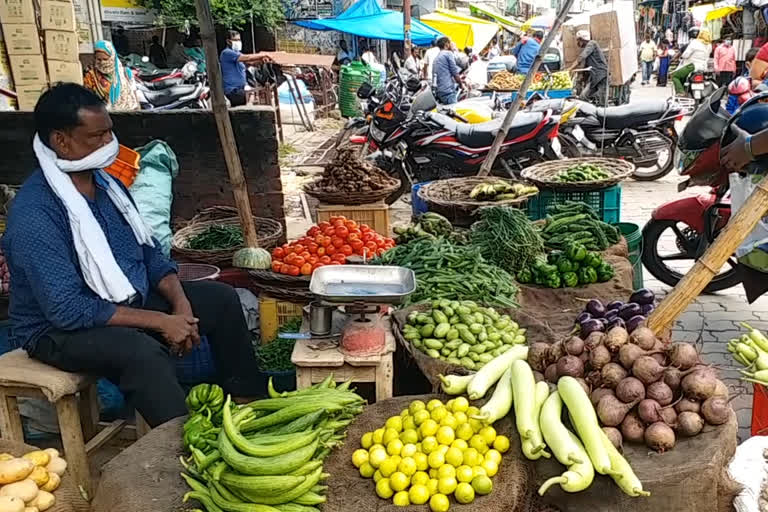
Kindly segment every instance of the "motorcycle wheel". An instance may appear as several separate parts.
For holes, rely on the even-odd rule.
[[[667,145],[667,149],[663,150],[659,154],[656,165],[647,168],[643,167],[637,167],[632,175],[633,179],[640,181],[653,181],[661,178],[673,171],[675,158],[674,158],[677,141],[670,139],[671,143]],[[666,152],[666,157],[661,156]],[[664,158],[663,161],[659,159]]]
[[[690,260],[692,265],[696,258],[690,253],[698,244],[699,239],[702,235],[686,225],[672,220],[657,220],[651,219],[643,229],[643,242],[642,263],[655,278],[670,286],[675,286],[683,277],[685,273],[667,265],[666,261],[683,261]],[[703,293],[712,293],[736,286],[741,282],[734,258],[730,258],[728,262],[729,268],[716,275],[703,291]],[[675,244],[680,252],[673,254],[661,254],[659,244],[663,243],[662,237],[668,229],[675,234]],[[684,228],[680,229],[677,224],[683,224]]]

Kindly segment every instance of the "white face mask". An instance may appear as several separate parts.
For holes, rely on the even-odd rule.
[[[238,52],[242,51],[242,41],[233,41],[231,42],[232,48],[233,50]]]
[[[56,159],[56,165],[63,173],[70,173],[96,169],[102,169],[110,166],[116,159],[119,152],[119,144],[117,139],[113,133],[111,142],[102,147],[80,160],[68,160]]]

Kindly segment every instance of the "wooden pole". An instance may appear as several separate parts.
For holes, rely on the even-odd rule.
[[[672,324],[709,283],[746,237],[755,227],[759,221],[768,211],[768,176],[763,178],[736,215],[732,217],[710,247],[705,252],[692,268],[664,299],[648,318],[647,325],[657,334]]]
[[[404,58],[408,58],[411,54],[412,49],[411,36],[411,0],[403,0],[404,31]]]
[[[246,247],[259,247],[246,184],[226,101],[217,51],[215,30],[208,0],[195,0],[197,14],[200,25],[200,33],[205,53],[207,65],[207,70],[212,98],[212,107],[223,152],[233,192],[234,200],[240,219]]]
[[[521,104],[525,101],[527,92],[540,66],[543,57],[546,53],[570,10],[574,0],[565,0],[561,7],[560,11],[556,17],[550,30],[542,42],[539,52],[534,61],[518,91],[516,100],[512,104],[505,117],[501,127],[493,143],[489,152],[478,173],[478,176],[485,176],[489,175],[502,144],[506,138],[508,132],[516,115],[520,108]]]

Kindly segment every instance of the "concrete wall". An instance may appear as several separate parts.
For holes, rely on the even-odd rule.
[[[129,147],[138,147],[154,139],[163,139],[172,147],[178,157],[180,171],[174,185],[173,218],[189,219],[197,212],[208,206],[234,204],[223,154],[220,147],[213,114],[205,111],[180,110],[160,112],[111,113],[115,132],[120,142]],[[274,113],[270,107],[259,107],[255,109],[231,111],[231,117],[250,196],[251,207],[255,215],[273,218],[284,224],[283,197],[277,153],[278,145],[274,124]],[[38,167],[32,149],[31,141],[34,131],[32,112],[0,112],[0,183],[21,184],[27,176]]]

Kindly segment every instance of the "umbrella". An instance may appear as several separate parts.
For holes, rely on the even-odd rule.
[[[541,16],[535,16],[526,21],[522,26],[521,30],[525,32],[531,29],[538,29],[547,30],[551,28],[553,24],[555,16],[549,15],[543,15]]]

